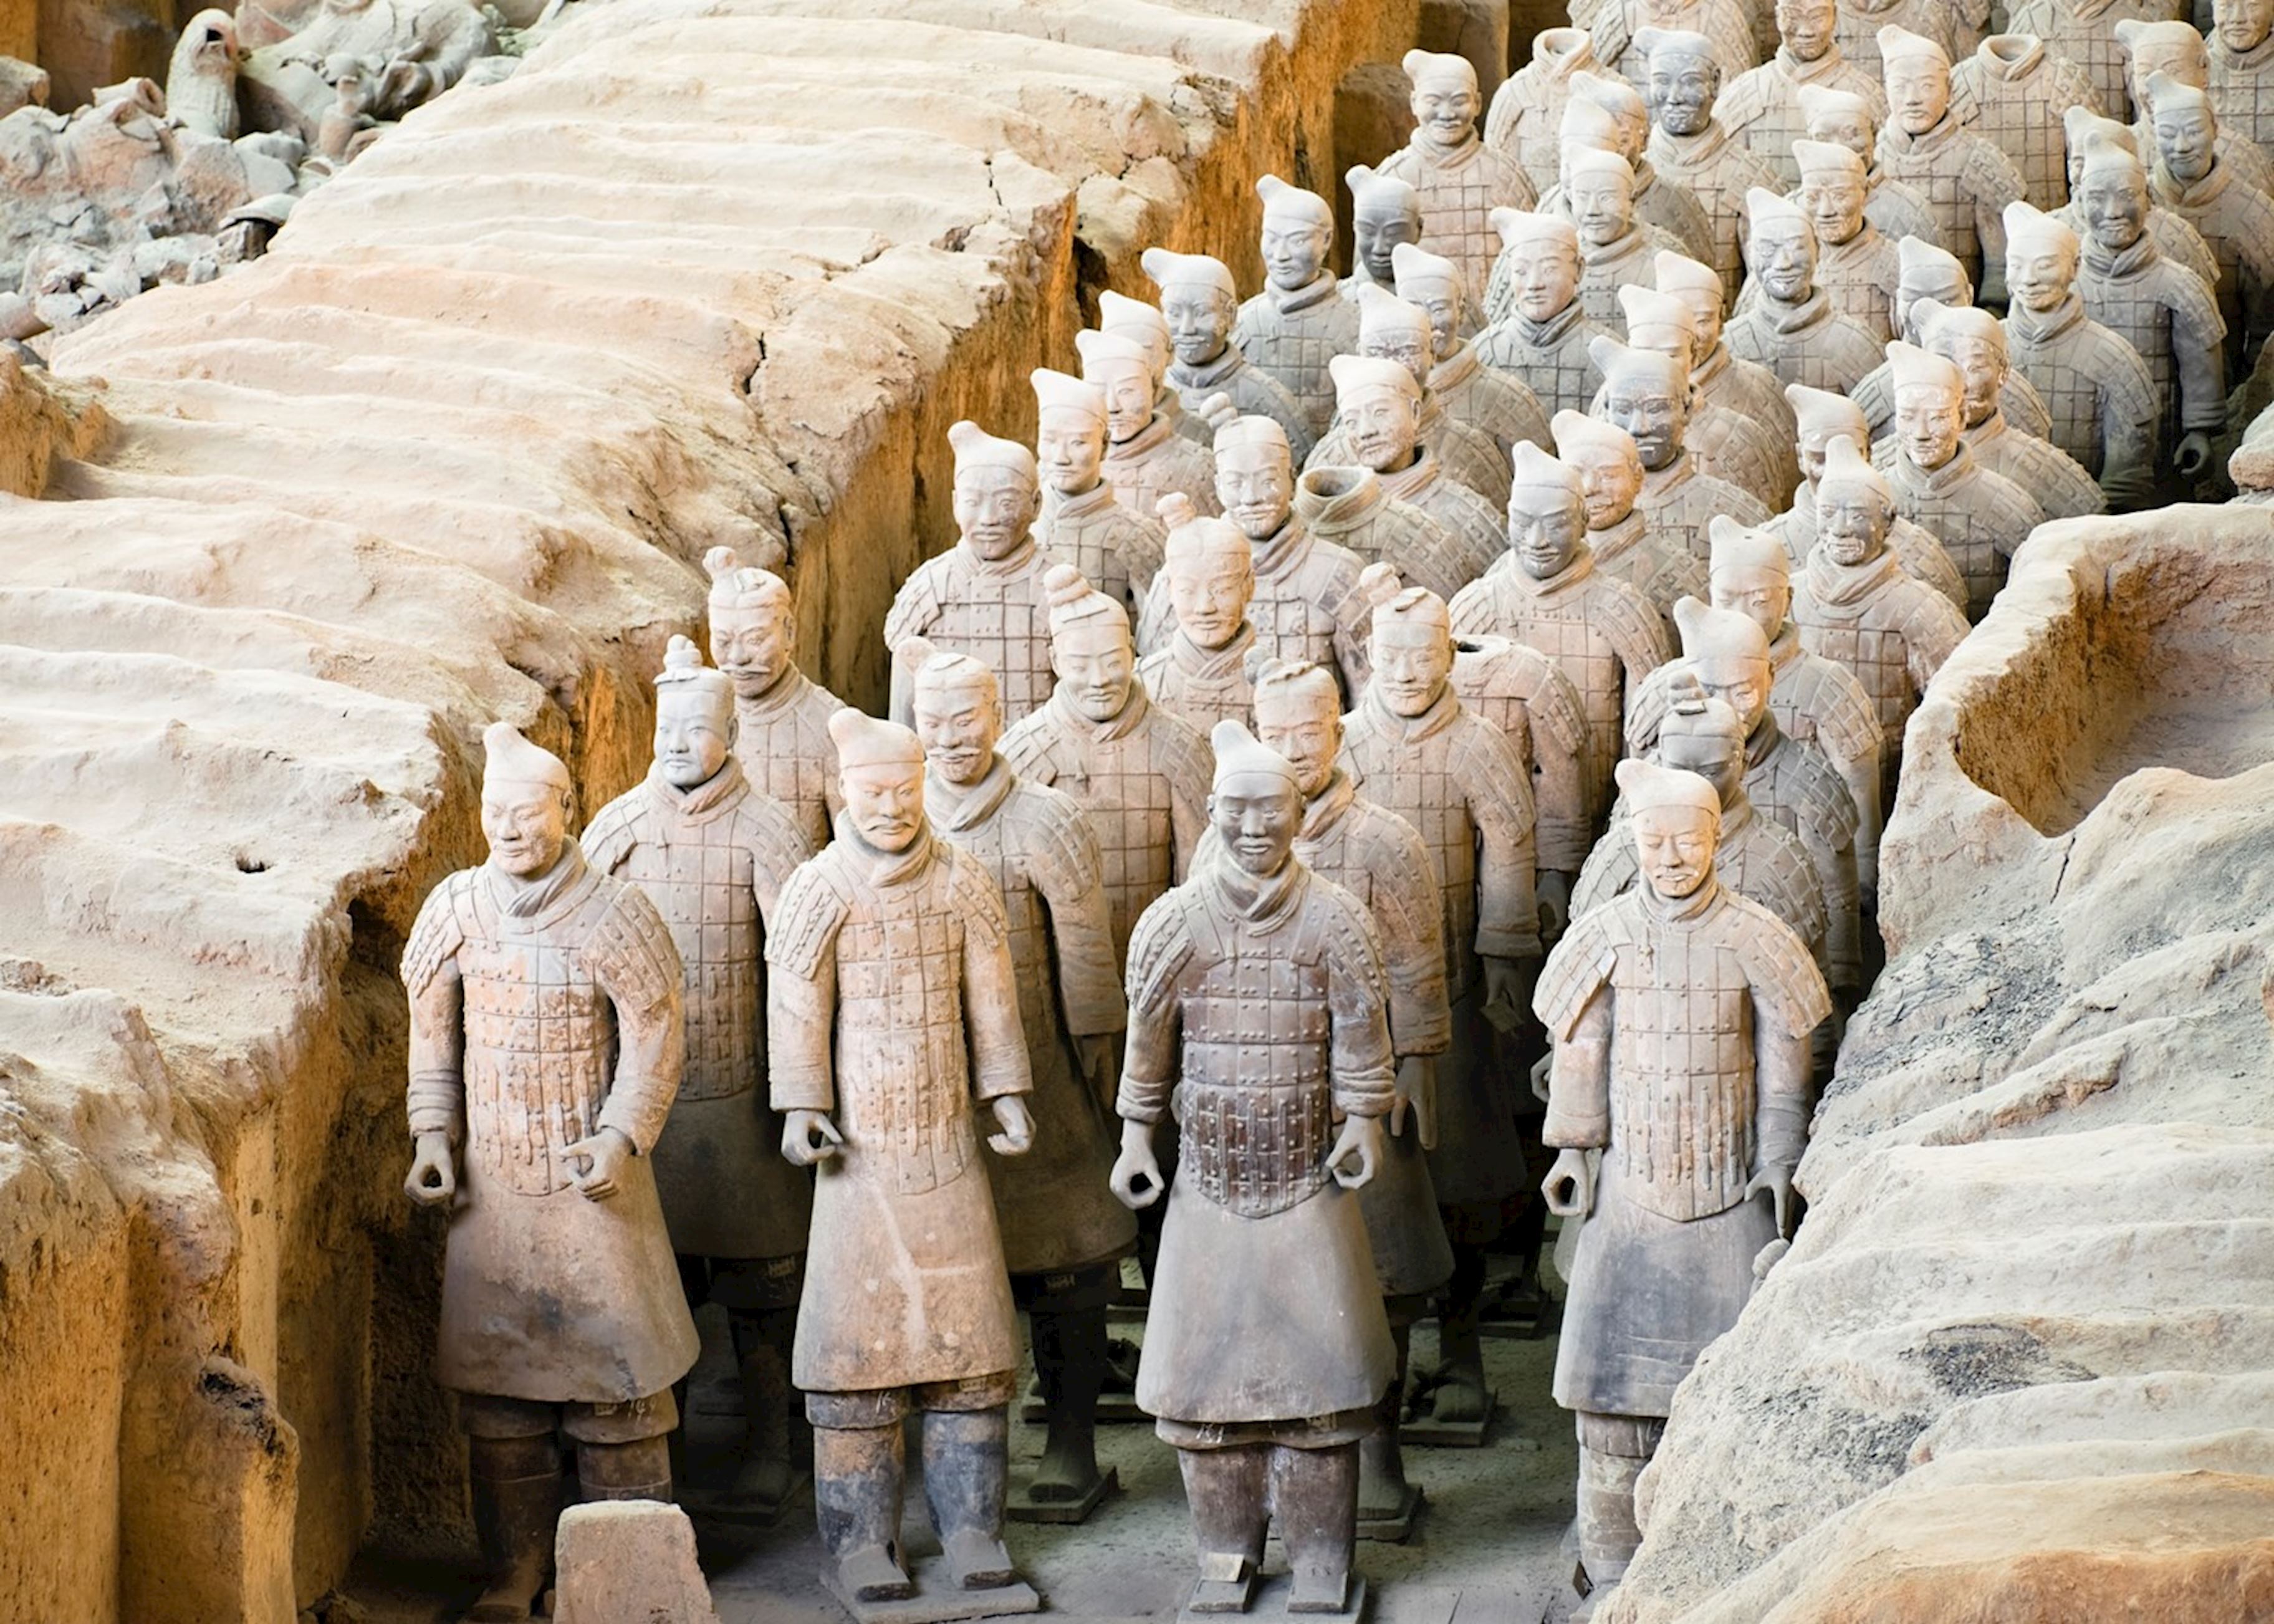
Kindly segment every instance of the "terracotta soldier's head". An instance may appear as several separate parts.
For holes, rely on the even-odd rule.
[[[1502,208],[1491,210],[1487,220],[1503,245],[1499,263],[1507,267],[1517,312],[1532,321],[1544,323],[1560,316],[1577,298],[1581,265],[1577,234],[1572,223],[1557,216]]]
[[[561,759],[530,743],[509,723],[499,721],[484,729],[486,759],[481,797],[481,820],[492,865],[517,879],[535,879],[550,872],[560,858],[568,839],[568,822],[574,799],[569,775]]]
[[[1261,667],[1255,678],[1253,706],[1258,739],[1293,767],[1300,791],[1306,800],[1320,794],[1332,779],[1344,737],[1340,690],[1333,674],[1313,663],[1269,661]]]
[[[1641,94],[1623,76],[1577,71],[1570,75],[1570,97],[1559,120],[1559,135],[1567,145],[1600,147],[1617,154],[1634,165],[1644,155],[1651,132],[1649,110]]]
[[[1886,92],[1894,126],[1911,137],[1925,134],[1939,124],[1950,108],[1952,64],[1945,48],[1937,41],[1894,25],[1878,30]]]
[[[1154,305],[1107,290],[1099,294],[1100,318],[1097,330],[1110,336],[1128,341],[1146,351],[1156,393],[1175,355],[1175,347],[1167,319]]]
[[[1666,902],[1678,902],[1695,895],[1712,880],[1721,820],[1721,804],[1712,784],[1699,775],[1630,758],[1617,763],[1615,777],[1631,814],[1631,825],[1642,879],[1652,893]]]
[[[2190,22],[2174,20],[2149,22],[2127,19],[2114,23],[2112,32],[2127,57],[2127,87],[2132,102],[2145,111],[2153,101],[2144,88],[2148,79],[2157,72],[2199,88],[2208,86],[2209,56],[2205,39]]]
[[[2067,178],[2071,199],[2080,198],[2086,143],[2095,135],[2101,135],[2137,155],[2137,144],[2132,127],[2120,120],[2105,117],[2084,107],[2073,106],[2065,110],[2063,119]]]
[[[955,457],[953,508],[961,542],[983,560],[994,561],[1007,558],[1025,544],[1040,508],[1035,459],[1023,445],[989,434],[968,419],[953,425],[947,433]]]
[[[2071,294],[2081,256],[2081,244],[2075,233],[2064,223],[2019,199],[2008,203],[2003,214],[2007,238],[2006,267],[2007,287],[2014,304],[2036,313],[2046,313],[2064,305]]]
[[[1726,702],[1736,711],[1749,736],[1766,714],[1773,683],[1767,636],[1748,615],[1717,608],[1694,597],[1678,598],[1673,610],[1684,659],[1706,692]]]
[[[1772,642],[1783,631],[1791,602],[1790,561],[1781,539],[1767,530],[1746,526],[1726,515],[1715,515],[1709,520],[1709,598],[1714,608],[1749,616]]]
[[[1672,465],[1683,453],[1692,390],[1688,366],[1682,359],[1633,348],[1600,335],[1590,340],[1589,353],[1606,380],[1601,399],[1601,416],[1633,437],[1645,470],[1656,472]]]
[[[1075,335],[1083,380],[1102,389],[1106,402],[1108,440],[1114,444],[1124,443],[1143,432],[1152,422],[1158,381],[1148,349],[1131,339],[1086,329]]]
[[[771,571],[742,564],[733,548],[718,547],[706,551],[703,563],[712,582],[707,601],[710,651],[714,662],[731,682],[737,695],[745,699],[759,699],[794,668],[796,632],[794,603],[787,583]]]
[[[1864,411],[1845,395],[1796,383],[1786,386],[1784,392],[1796,421],[1796,457],[1803,477],[1811,490],[1819,487],[1826,447],[1834,437],[1844,434],[1858,444],[1870,443],[1868,419]]]
[[[1746,730],[1732,706],[1706,694],[1691,672],[1681,671],[1670,682],[1668,706],[1650,757],[1660,767],[1697,774],[1713,786],[1720,810],[1728,809],[1743,796],[1747,761]]]
[[[1269,285],[1284,292],[1294,292],[1310,285],[1323,273],[1332,240],[1334,219],[1329,204],[1321,197],[1267,174],[1256,181],[1256,190],[1263,203],[1261,238],[1261,255]]]
[[[1695,317],[1688,302],[1674,295],[1629,283],[1618,290],[1618,299],[1625,317],[1629,347],[1666,356],[1678,363],[1686,374],[1693,370],[1698,361]]]
[[[2145,168],[2129,149],[2097,133],[2086,144],[2077,196],[2088,232],[2098,247],[2118,254],[2137,243],[2145,231],[2150,201]]]
[[[1817,492],[1818,545],[1831,563],[1848,568],[1871,563],[1881,555],[1896,515],[1892,487],[1861,451],[1859,442],[1842,434],[1830,441]]]
[[[925,754],[915,731],[896,723],[872,718],[852,707],[844,707],[832,714],[828,727],[838,753],[840,790],[847,820],[862,843],[887,856],[906,851],[923,835],[926,827],[923,789]]]
[[[1093,723],[1108,723],[1119,715],[1130,699],[1134,684],[1135,656],[1129,619],[1122,604],[1097,591],[1071,565],[1051,565],[1045,577],[1053,669],[1060,688],[1077,713]]]
[[[915,732],[931,770],[948,784],[964,788],[980,782],[990,772],[1003,727],[999,685],[993,671],[983,662],[967,653],[935,650],[926,640],[915,638],[901,653],[914,669],[913,709]]]
[[[1630,49],[1643,55],[1648,64],[1644,98],[1653,123],[1673,137],[1694,136],[1707,128],[1721,84],[1721,71],[1709,38],[1694,31],[1646,28],[1636,32]]]
[[[1957,453],[1965,423],[1964,381],[1957,366],[1945,358],[1896,340],[1887,345],[1895,402],[1894,437],[1900,454],[1929,472],[1946,465]]]
[[[1367,283],[1358,285],[1355,297],[1360,313],[1359,352],[1361,356],[1394,361],[1406,368],[1418,386],[1425,386],[1434,360],[1433,325],[1427,312],[1389,291],[1388,286]]]
[[[2274,0],[2212,0],[2215,30],[2225,49],[2235,56],[2247,56],[2262,45],[2274,30]]]
[[[2156,148],[2164,166],[2182,185],[2192,185],[2209,175],[2216,162],[2218,121],[2207,91],[2159,72],[2149,75],[2143,85]]]
[[[1178,630],[1194,646],[1210,651],[1223,648],[1237,638],[1245,623],[1255,585],[1251,544],[1241,530],[1223,518],[1200,515],[1186,495],[1172,492],[1160,499],[1157,515],[1169,528],[1163,566]]]
[[[1399,244],[1391,253],[1394,290],[1398,299],[1426,313],[1430,330],[1432,353],[1441,360],[1451,356],[1461,344],[1460,330],[1466,310],[1466,288],[1459,267],[1455,261],[1410,244]]]
[[[1108,412],[1103,390],[1082,380],[1049,369],[1035,369],[1029,376],[1038,401],[1036,453],[1041,479],[1060,496],[1079,496],[1095,489],[1101,482],[1107,437]]]
[[[1283,529],[1291,514],[1296,477],[1291,449],[1283,426],[1265,416],[1242,416],[1217,429],[1214,441],[1216,495],[1225,517],[1254,544],[1268,540]]]
[[[1416,456],[1420,417],[1421,387],[1407,366],[1397,361],[1343,354],[1331,359],[1329,371],[1337,395],[1337,415],[1359,462],[1375,472],[1401,471],[1412,464]]]
[[[1511,457],[1511,487],[1508,511],[1510,550],[1517,568],[1534,580],[1550,580],[1570,568],[1587,546],[1588,513],[1582,475],[1575,467],[1546,453],[1529,442],[1518,442]]]
[[[1474,66],[1465,57],[1416,49],[1407,51],[1400,63],[1412,87],[1409,103],[1419,133],[1442,147],[1458,147],[1472,136],[1483,104]]]
[[[1819,244],[1837,246],[1851,240],[1864,230],[1870,188],[1866,166],[1861,155],[1839,143],[1800,140],[1791,145],[1799,169],[1800,184],[1795,200],[1806,216]]]
[[[1662,249],[1654,258],[1657,291],[1682,300],[1690,312],[1694,357],[1700,365],[1710,359],[1722,338],[1725,292],[1718,273],[1703,262]]]
[[[1621,427],[1566,409],[1556,412],[1550,425],[1556,447],[1555,460],[1577,476],[1584,501],[1588,531],[1607,531],[1623,523],[1632,511],[1645,483],[1645,468],[1634,439]]]
[[[1563,165],[1566,199],[1580,240],[1591,247],[1605,247],[1623,240],[1633,228],[1634,176],[1631,165],[1621,155],[1600,147],[1567,146]]]
[[[656,766],[666,782],[681,790],[693,789],[712,779],[727,762],[738,731],[734,684],[723,672],[704,665],[699,649],[689,638],[674,635],[667,647],[664,670],[656,677],[657,718],[652,746]]]
[[[1141,255],[1141,266],[1159,289],[1159,311],[1166,323],[1177,361],[1189,366],[1208,366],[1220,358],[1226,350],[1238,307],[1237,291],[1231,273],[1221,261],[1209,256],[1174,253],[1155,246]]]
[[[1999,409],[2000,394],[2012,367],[2004,325],[1991,313],[1970,306],[1945,307],[1933,299],[1921,299],[1913,306],[1913,317],[1927,351],[1951,362],[1959,371],[1963,387],[1964,426],[1969,429],[1984,422]]]
[[[1261,744],[1239,721],[1228,720],[1218,722],[1210,735],[1216,763],[1208,814],[1227,856],[1240,870],[1260,878],[1277,873],[1288,863],[1300,824],[1304,801],[1295,770],[1286,759]]]
[[[1453,667],[1454,651],[1446,602],[1423,587],[1404,587],[1379,601],[1372,617],[1371,648],[1374,669],[1369,685],[1395,715],[1410,718],[1422,716],[1443,697]],[[1389,565],[1369,565],[1372,580],[1362,575],[1362,585],[1386,585]]]
[[[1419,244],[1425,226],[1419,194],[1410,183],[1393,176],[1384,175],[1366,165],[1356,165],[1346,171],[1345,179],[1352,193],[1353,221],[1353,255],[1374,283],[1388,288],[1394,276],[1391,255],[1397,245]]]
[[[1962,262],[1946,250],[1915,237],[1905,237],[1898,241],[1898,280],[1892,313],[1897,332],[1909,342],[1917,343],[1917,331],[1912,317],[1913,306],[1921,298],[1931,298],[1945,306],[1971,306],[1974,290]]]
[[[1764,295],[1786,305],[1798,305],[1807,300],[1814,291],[1818,249],[1809,217],[1800,206],[1765,188],[1752,187],[1746,193],[1750,219],[1744,257]]]
[[[1777,0],[1773,12],[1781,48],[1796,62],[1807,64],[1820,60],[1835,47],[1837,14],[1835,0]]]
[[[1877,132],[1872,105],[1859,94],[1820,86],[1804,84],[1796,92],[1807,139],[1848,146],[1871,163]]]

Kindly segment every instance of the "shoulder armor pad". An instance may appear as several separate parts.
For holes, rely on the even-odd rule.
[[[1012,727],[998,741],[998,751],[1019,776],[1046,787],[1055,782],[1058,768],[1054,748],[1058,730],[1046,704]]]
[[[1597,623],[1636,676],[1643,676],[1674,656],[1675,651],[1662,616],[1638,589],[1620,578],[1598,571],[1591,578],[1596,585],[1593,594],[1600,618]]]
[[[812,843],[794,815],[779,801],[752,786],[735,813],[738,831],[746,848],[751,851],[762,872],[771,872],[777,884],[786,880],[790,872],[813,855]]]
[[[850,909],[828,849],[798,867],[783,888],[772,925],[765,934],[765,954],[768,965],[793,976],[810,980]]]
[[[1804,652],[1791,665],[1796,708],[1811,717],[1819,736],[1827,742],[1826,755],[1852,761],[1876,756],[1880,747],[1881,731],[1872,699],[1852,671],[1828,658]]]
[[[1008,939],[1007,918],[1000,888],[982,861],[944,840],[935,841],[936,859],[948,865],[947,891],[966,933],[991,946]]]
[[[1574,920],[1546,961],[1536,985],[1532,1008],[1554,1041],[1566,1040],[1591,999],[1609,979],[1615,967],[1617,940],[1609,926],[1619,904],[1614,903]]]
[[[461,906],[478,870],[467,868],[448,875],[429,893],[415,920],[403,956],[401,973],[407,992],[415,998],[429,986],[444,963],[456,955],[466,939]]]
[[[1851,794],[1819,749],[1797,740],[1789,740],[1787,774],[1793,799],[1805,823],[1825,832],[1835,847],[1852,843],[1860,819]]]
[[[1026,783],[1012,797],[1020,836],[1019,851],[1030,870],[1040,877],[1044,893],[1079,893],[1103,880],[1103,857],[1087,817],[1068,796],[1045,785]]]
[[[635,1011],[651,1011],[679,991],[684,975],[679,956],[659,912],[644,892],[627,882],[603,880],[614,889],[582,954],[587,963],[604,981],[614,1000]]]
[[[1172,791],[1185,795],[1196,806],[1204,804],[1210,792],[1214,774],[1213,749],[1205,736],[1189,722],[1156,705],[1146,721],[1152,730],[1153,768],[1167,780]]]
[[[590,821],[578,841],[590,865],[603,874],[613,874],[639,842],[639,785],[601,807]]]
[[[1374,1001],[1387,1002],[1389,990],[1381,933],[1369,911],[1349,891],[1321,876],[1314,874],[1315,910],[1325,955],[1337,972],[1358,978],[1368,987]]]
[[[1831,1013],[1832,1004],[1828,986],[1797,933],[1760,904],[1731,891],[1728,902],[1747,918],[1740,955],[1757,1000],[1788,1038],[1806,1037]]]
[[[1532,826],[1536,813],[1529,772],[1517,748],[1506,734],[1474,713],[1464,711],[1453,743],[1453,760],[1470,791],[1495,809],[1504,808],[1525,829]]]
[[[923,632],[937,621],[943,608],[937,586],[938,566],[945,555],[921,563],[901,585],[885,619],[882,635],[887,649],[895,649],[907,637]]]
[[[1131,1011],[1156,1012],[1165,1004],[1171,985],[1193,956],[1193,943],[1185,918],[1190,888],[1178,888],[1163,894],[1147,908],[1133,928],[1128,948],[1126,986]]]

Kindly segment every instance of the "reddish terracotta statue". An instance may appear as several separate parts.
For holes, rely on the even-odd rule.
[[[1334,219],[1325,200],[1268,174],[1255,183],[1262,201],[1261,252],[1266,275],[1266,287],[1240,306],[1231,340],[1248,362],[1277,380],[1302,407],[1313,437],[1323,434],[1332,424],[1336,397],[1326,367],[1332,356],[1356,351],[1359,312],[1342,294],[1328,262],[1333,242]]]
[[[1495,274],[1508,289],[1505,312],[1496,313],[1487,303],[1488,327],[1474,341],[1479,359],[1525,384],[1544,411],[1585,410],[1598,385],[1587,345],[1601,330],[1588,317],[1578,295],[1582,262],[1577,230],[1568,220],[1503,209],[1492,217],[1503,245]]]
[[[1777,175],[1776,185],[1789,190],[1800,178],[1791,154],[1792,142],[1808,133],[1800,95],[1805,87],[1847,93],[1864,101],[1874,119],[1884,119],[1883,93],[1875,75],[1849,62],[1835,36],[1837,9],[1834,0],[1783,0],[1773,8],[1779,42],[1771,57],[1730,79],[1714,103],[1714,117]]]
[[[1653,126],[1645,154],[1662,181],[1696,199],[1706,209],[1712,233],[1711,263],[1722,277],[1725,298],[1736,298],[1743,274],[1741,249],[1746,195],[1751,188],[1774,188],[1777,173],[1727,129],[1715,117],[1716,100],[1724,82],[1723,71],[1706,36],[1697,33],[1649,30],[1636,39],[1636,49],[1647,54],[1647,75],[1642,89]]]
[[[1165,535],[1156,517],[1135,513],[1118,501],[1104,475],[1109,419],[1104,392],[1096,385],[1046,368],[1029,374],[1039,404],[1036,454],[1042,489],[1040,512],[1032,531],[1044,561],[1070,564],[1104,592],[1126,602],[1141,602],[1159,569]]]
[[[1800,424],[1796,443],[1804,478],[1789,509],[1772,520],[1766,529],[1780,539],[1796,572],[1804,565],[1818,540],[1817,498],[1829,441],[1843,434],[1858,445],[1869,444],[1867,424],[1861,408],[1847,397],[1795,384],[1788,391]],[[1962,615],[1968,599],[1965,579],[1939,540],[1900,515],[1894,519],[1886,541],[1901,570],[1943,595]]]
[[[1476,126],[1485,110],[1474,66],[1464,57],[1411,49],[1401,63],[1412,87],[1411,104],[1416,127],[1406,147],[1383,162],[1381,173],[1410,183],[1419,195],[1423,220],[1423,245],[1460,264],[1465,276],[1482,286],[1498,247],[1487,217],[1498,208],[1531,208],[1539,193],[1520,165],[1485,144]]]
[[[1177,496],[1163,498],[1161,517],[1171,526],[1163,575],[1176,626],[1166,643],[1140,661],[1136,675],[1153,701],[1204,734],[1221,720],[1250,721],[1258,637],[1247,616],[1255,583],[1248,539],[1229,521],[1200,516]]]
[[[789,809],[806,841],[817,850],[829,840],[839,804],[835,756],[826,723],[842,702],[796,667],[796,608],[787,585],[770,571],[742,565],[731,548],[712,548],[703,560],[712,583],[708,596],[709,640],[712,661],[734,685],[737,732],[733,751],[754,788]]]
[[[1166,369],[1167,381],[1191,421],[1201,423],[1211,397],[1222,394],[1240,414],[1271,417],[1306,448],[1312,437],[1307,417],[1292,395],[1274,377],[1250,364],[1231,339],[1239,305],[1231,275],[1221,261],[1208,256],[1174,253],[1156,246],[1141,255],[1141,267],[1160,290],[1159,312],[1168,326],[1174,358]]]

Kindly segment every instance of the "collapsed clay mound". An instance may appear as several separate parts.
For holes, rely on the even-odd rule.
[[[1909,731],[1901,799],[1882,849],[1882,903],[1897,957],[1852,1025],[1799,1177],[1814,1206],[1794,1249],[1683,1388],[1648,1485],[1647,1544],[1608,1617],[1625,1620],[2231,1620],[2274,1611],[2274,665],[2263,652],[2274,624],[2274,513],[2231,508],[2048,526],[2029,544],[1996,610],[1941,672]]]

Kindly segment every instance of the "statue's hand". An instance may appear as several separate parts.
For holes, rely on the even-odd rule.
[[[992,1102],[993,1114],[1001,1131],[989,1137],[988,1144],[997,1154],[1006,1157],[1024,1154],[1032,1147],[1034,1129],[1032,1117],[1023,1096],[1014,1094],[999,1097]]]
[[[414,1204],[426,1207],[447,1206],[454,1200],[456,1191],[454,1155],[447,1132],[432,1130],[417,1134],[414,1143],[414,1159],[404,1185],[405,1193]]]
[[[1572,877],[1559,871],[1542,871],[1536,877],[1535,899],[1543,941],[1551,943],[1560,939],[1570,923],[1570,899]]]
[[[2173,463],[2176,472],[2184,478],[2191,480],[2200,476],[2210,460],[2210,442],[2207,431],[2195,430],[2183,434],[2174,451]]]
[[[1411,1113],[1416,1138],[1424,1150],[1434,1150],[1437,1144],[1437,1124],[1434,1060],[1432,1056],[1415,1055],[1404,1057],[1397,1062],[1393,1101],[1387,1125],[1389,1135],[1403,1136],[1407,1114]]]
[[[1770,1164],[1764,1167],[1749,1182],[1743,1194],[1746,1200],[1765,1190],[1771,1193],[1778,1238],[1788,1240],[1791,1235],[1790,1212],[1792,1202],[1792,1168],[1780,1164]]]
[[[1583,1218],[1591,1212],[1594,1183],[1584,1151],[1566,1147],[1560,1152],[1541,1187],[1549,1212],[1564,1218]]]
[[[1150,1125],[1136,1122],[1125,1122],[1120,1150],[1111,1174],[1111,1187],[1117,1198],[1132,1210],[1144,1210],[1160,1199],[1164,1182],[1153,1148]]]
[[[618,1129],[605,1127],[565,1148],[564,1155],[580,1167],[575,1180],[581,1193],[589,1200],[602,1201],[619,1193],[619,1176],[636,1153],[630,1140]]]
[[[1354,1115],[1346,1119],[1329,1157],[1329,1168],[1337,1184],[1346,1190],[1358,1190],[1371,1182],[1379,1170],[1386,1152],[1383,1122],[1380,1117]]]
[[[838,1156],[845,1141],[825,1112],[809,1110],[792,1110],[786,1113],[782,1152],[785,1158],[798,1167],[809,1167]]]

